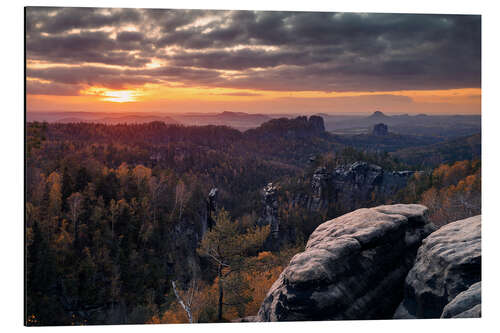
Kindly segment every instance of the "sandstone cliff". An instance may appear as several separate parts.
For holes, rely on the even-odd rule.
[[[478,216],[451,223],[437,230],[427,219],[427,208],[421,205],[405,205],[399,204],[357,210],[321,224],[311,235],[304,252],[295,255],[268,292],[256,317],[248,317],[243,321],[276,321],[411,318],[473,318],[481,316],[481,217]]]
[[[315,211],[326,208],[329,204],[334,203],[343,211],[346,212],[375,203],[373,198],[386,198],[394,194],[405,186],[410,178],[414,173],[413,171],[388,171],[377,165],[361,161],[358,161],[353,163],[338,167],[329,173],[324,167],[317,168],[312,177],[311,184],[312,195],[307,205],[310,210]]]
[[[264,321],[363,319],[390,318],[402,298],[404,280],[413,263],[420,242],[435,228],[426,219],[427,208],[420,205],[392,205],[366,209],[360,209],[322,224],[313,233],[309,239],[305,251],[294,256],[277,281],[273,284],[258,313],[256,320]]]
[[[425,239],[419,249],[416,261],[406,278],[405,289],[405,297],[395,314],[394,318],[427,318],[452,317],[480,304],[480,284],[468,291],[473,285],[481,281],[481,216],[476,216],[445,225]],[[480,308],[468,316],[480,316]]]

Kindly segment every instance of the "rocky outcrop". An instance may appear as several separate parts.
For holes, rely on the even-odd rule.
[[[255,320],[260,321],[330,320],[341,319],[371,319],[390,318],[403,297],[404,280],[414,261],[418,247],[423,239],[434,230],[434,226],[426,218],[427,208],[420,205],[392,205],[358,210],[321,224],[311,235],[304,251],[294,256],[266,296]]]
[[[217,213],[217,197],[218,189],[216,188],[212,188],[209,193],[208,198],[206,202],[206,225],[208,228],[210,231],[215,224],[215,217]],[[202,238],[204,233],[203,231],[202,236]]]
[[[475,316],[480,315],[480,307],[472,309],[480,303],[480,284],[476,285],[481,279],[481,215],[446,224],[425,239],[418,251],[416,262],[406,278],[405,287],[405,297],[395,313],[394,318],[430,318],[451,317],[461,314],[465,316]]]
[[[322,133],[325,131],[325,127],[323,118],[320,116],[310,116],[308,122],[309,122],[309,126],[313,132],[318,133]]]
[[[326,171],[326,168],[320,166],[314,173],[312,177],[311,184],[312,193],[310,205],[309,204],[310,210],[316,211],[327,207],[329,202],[328,193],[331,187],[331,183],[332,175]]]
[[[316,211],[323,209],[333,202],[341,212],[348,212],[372,204],[377,204],[373,199],[377,198],[381,200],[379,204],[405,186],[410,178],[415,173],[412,171],[388,171],[377,165],[361,161],[352,163],[339,167],[329,174],[324,167],[317,168],[312,176],[311,185],[312,194],[307,205],[309,210]]]
[[[377,120],[391,118],[385,114],[381,111],[378,110],[374,112],[367,118]]]
[[[388,127],[387,125],[383,123],[375,124],[372,130],[372,135],[379,136],[387,136],[388,134]]]
[[[467,289],[467,290],[460,293],[449,303],[445,306],[442,313],[441,318],[477,318],[481,317],[481,282],[477,282]]]
[[[278,209],[279,205],[278,203],[277,188],[272,183],[268,183],[262,191],[263,201],[263,210],[261,215],[257,222],[257,224],[261,226],[268,225],[270,226],[271,237],[275,240],[278,238],[279,230],[279,226]]]
[[[290,139],[294,139],[307,138],[313,136],[323,136],[325,133],[324,119],[319,116],[311,116],[308,118],[305,116],[300,116],[292,119],[286,118],[281,118],[273,119],[262,124],[257,128],[246,131],[244,135],[252,137],[258,137],[262,139],[270,139],[274,137],[284,137]]]

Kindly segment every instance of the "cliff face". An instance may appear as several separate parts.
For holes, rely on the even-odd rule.
[[[273,284],[258,313],[256,320],[261,321],[328,320],[343,319],[368,319],[391,318],[403,295],[404,280],[412,265],[419,243],[435,228],[426,219],[427,208],[420,205],[392,205],[366,209],[360,209],[320,225],[309,238],[305,251],[294,256],[277,281]]]
[[[271,182],[264,187],[262,191],[263,203],[263,210],[260,217],[257,222],[257,224],[262,226],[266,225],[270,225],[271,236],[274,241],[278,238],[279,229],[278,206],[279,206],[277,194],[277,188]]]
[[[413,171],[400,171],[398,172],[385,170],[378,165],[370,164],[366,162],[360,161],[336,168],[332,173],[328,173],[325,168],[319,168],[314,172],[311,182],[312,195],[307,206],[310,210],[317,211],[325,208],[331,203],[335,203],[345,211],[350,211],[374,203],[374,198],[386,198],[406,186],[409,179],[414,173]]]
[[[206,214],[204,226],[201,236],[202,239],[207,229],[210,230],[215,225],[215,221],[214,219],[217,213],[217,197],[218,189],[216,188],[212,188],[209,193],[206,202]]]
[[[289,226],[280,226],[280,217],[278,213],[282,204],[287,205],[291,202],[291,207],[300,208],[304,207],[313,214],[325,214],[333,207],[334,216],[363,207],[375,206],[384,202],[389,197],[406,186],[409,178],[413,175],[414,171],[406,171],[394,172],[385,170],[379,166],[361,161],[339,167],[329,173],[326,168],[322,167],[317,168],[311,177],[310,183],[305,183],[301,190],[293,190],[289,201],[282,202],[278,194],[280,186],[270,183],[262,189],[261,213],[257,222],[258,225],[269,225],[271,229],[271,237],[266,243],[266,249],[279,250],[280,243],[294,240],[295,230]],[[373,198],[378,198],[377,202]]]

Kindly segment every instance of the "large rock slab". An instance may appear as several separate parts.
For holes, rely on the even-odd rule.
[[[394,318],[439,318],[443,315],[450,316],[456,315],[452,310],[456,305],[450,303],[462,292],[466,291],[474,284],[481,281],[481,215],[446,224],[427,237],[418,251],[416,262],[406,278],[405,287],[405,298],[395,313]],[[475,301],[480,293],[480,284],[470,291],[475,293]],[[444,313],[443,310],[450,302],[449,308]],[[475,309],[475,313],[480,313],[480,307]]]
[[[392,205],[358,210],[321,224],[311,235],[304,252],[295,255],[268,293],[256,317],[257,321],[335,320],[340,319],[379,319],[391,317],[403,296],[404,279],[412,266],[421,241],[436,228],[427,219],[427,207],[420,205]]]

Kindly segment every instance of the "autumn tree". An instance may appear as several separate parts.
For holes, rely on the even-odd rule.
[[[217,320],[223,321],[223,306],[235,306],[244,305],[252,300],[245,296],[244,290],[246,286],[241,276],[241,272],[247,270],[250,263],[245,258],[257,254],[259,248],[261,248],[270,231],[269,226],[248,228],[244,234],[238,233],[238,221],[231,221],[229,214],[222,208],[216,218],[216,225],[209,231],[205,235],[198,250],[199,254],[210,258],[217,271],[218,294],[217,311]]]
[[[74,229],[74,239],[78,238],[77,237],[78,231],[78,219],[81,213],[83,201],[83,196],[79,193],[77,192],[70,195],[67,200],[69,209],[69,215],[73,223]]]
[[[481,214],[481,171],[479,161],[460,161],[450,165],[444,164],[439,166],[432,172],[431,181],[428,187],[421,195],[420,202],[429,208],[430,220],[437,225],[440,226],[450,222],[476,215]]]

